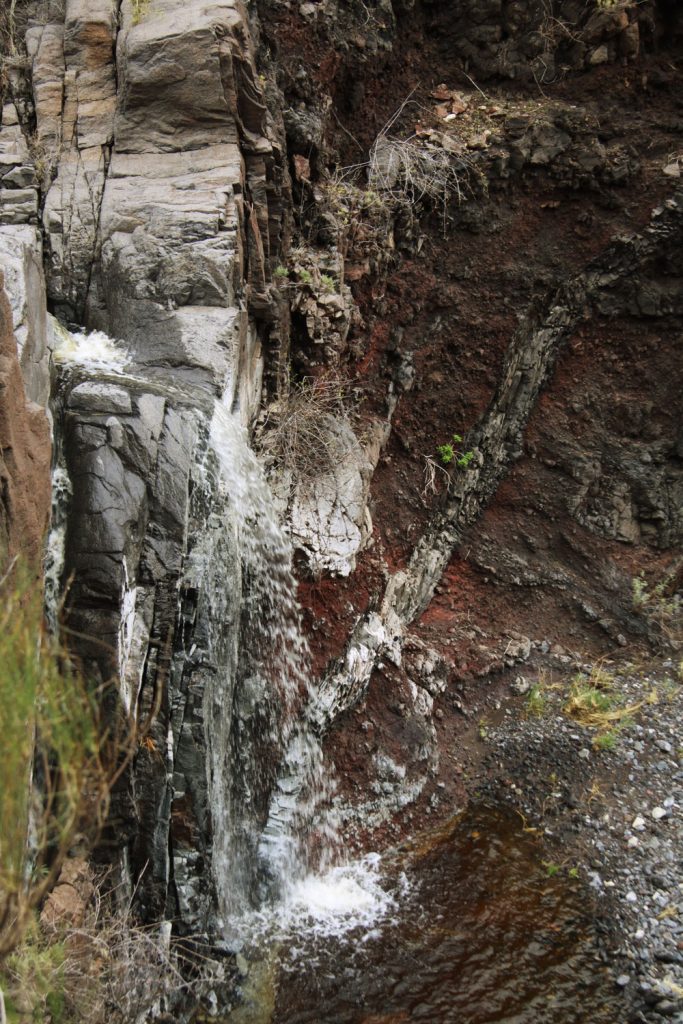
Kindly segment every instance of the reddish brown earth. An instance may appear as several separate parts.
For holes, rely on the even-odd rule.
[[[51,486],[50,479],[51,449],[50,429],[44,410],[26,399],[18,358],[16,341],[13,333],[11,309],[4,290],[4,279],[0,271],[0,563],[4,570],[9,560],[20,554],[34,570],[38,570],[42,556],[43,542],[49,519]]]
[[[561,101],[582,107],[599,119],[607,138],[629,147],[641,166],[626,185],[575,190],[555,183],[542,169],[494,186],[476,230],[450,226],[445,236],[438,216],[422,222],[426,240],[419,254],[399,259],[382,287],[365,279],[352,285],[364,326],[352,339],[353,359],[347,368],[366,393],[362,413],[381,415],[388,380],[391,337],[401,329],[401,352],[412,354],[416,385],[398,401],[390,437],[372,482],[373,543],[349,580],[325,579],[300,586],[317,669],[341,653],[356,618],[381,597],[385,574],[403,566],[441,497],[425,492],[425,458],[455,432],[465,435],[486,408],[496,388],[504,355],[519,318],[533,300],[581,269],[617,236],[642,230],[673,186],[661,169],[680,143],[681,73],[669,54],[644,57],[636,67],[605,66],[526,95],[542,111]],[[505,668],[505,650],[511,636],[528,636],[582,660],[649,649],[642,630],[628,631],[630,580],[642,570],[653,582],[667,573],[676,553],[649,543],[627,544],[592,533],[566,509],[572,474],[566,456],[603,451],[607,439],[620,446],[661,438],[674,443],[681,417],[679,321],[609,320],[593,315],[568,343],[527,427],[523,457],[514,465],[480,520],[466,533],[430,605],[412,631],[444,655],[450,667],[448,686],[435,705],[445,802],[451,809],[465,799],[465,775],[481,758],[477,710],[509,698],[508,685],[520,669]],[[429,105],[429,90],[439,82],[464,85],[432,47],[408,33],[382,69],[364,75],[363,107],[357,112],[341,105],[345,79],[319,39],[290,12],[273,27],[283,53],[304,61],[318,87],[332,90],[344,126],[365,148],[395,108],[396,100],[418,84],[417,101]],[[367,793],[372,777],[372,752],[380,750],[407,764],[422,740],[414,718],[400,709],[408,703],[405,673],[390,664],[375,672],[365,702],[338,721],[327,744],[351,803]],[[564,586],[510,583],[505,562],[521,554],[538,573],[563,575]],[[595,605],[602,619],[615,606],[624,612],[611,632],[585,616],[581,604]],[[393,839],[416,825],[401,813],[383,832]],[[522,93],[487,84],[487,97],[504,102]],[[346,135],[337,136],[346,158],[359,159]],[[615,566],[619,580],[609,585],[604,566]],[[416,815],[422,814],[437,778],[426,790]]]

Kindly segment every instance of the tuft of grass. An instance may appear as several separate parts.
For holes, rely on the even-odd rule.
[[[125,752],[103,728],[98,705],[103,693],[90,687],[56,639],[47,632],[43,618],[42,587],[25,567],[15,565],[0,583],[0,734],[2,738],[3,779],[0,788],[0,961],[20,942],[33,910],[52,887],[71,846],[92,839],[107,812],[110,787],[132,757],[133,743]]]
[[[588,676],[582,673],[576,676],[571,686],[568,699],[563,708],[565,714],[586,727],[593,728],[608,735],[612,730],[628,728],[633,722],[633,716],[643,705],[643,701],[628,705],[616,689],[613,675],[601,665],[596,665]]]
[[[614,750],[618,743],[618,732],[615,730],[609,730],[609,731],[601,733],[593,739],[593,746],[596,750],[606,752]]]
[[[531,686],[526,698],[525,707],[526,714],[530,717],[542,717],[545,713],[547,709],[547,697],[544,691],[543,681],[539,680]]]

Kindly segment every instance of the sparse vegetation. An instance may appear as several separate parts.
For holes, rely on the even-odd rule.
[[[339,427],[340,420],[346,420],[345,396],[348,388],[347,382],[337,374],[328,373],[315,378],[309,376],[292,385],[288,397],[271,406],[261,433],[261,451],[269,462],[300,480],[309,480],[333,469],[358,450],[359,444],[354,435],[351,441],[351,431],[342,431]]]
[[[54,884],[71,846],[92,840],[107,813],[110,788],[132,755],[132,729],[126,724],[127,736],[116,737],[100,722],[99,692],[93,692],[56,640],[48,634],[43,624],[42,589],[25,569],[16,566],[0,583],[0,663],[0,733],[3,739],[3,782],[0,788],[0,962],[20,943],[33,911]]]
[[[462,451],[458,446],[462,443],[463,439],[461,435],[454,433],[451,440],[442,445],[437,445],[437,450],[440,460],[444,465],[448,465],[452,463],[458,467],[464,469],[468,467],[474,457],[474,450]]]
[[[191,991],[195,1006],[224,978],[224,968],[209,957],[210,950],[197,940],[176,940],[160,933],[159,926],[142,927],[133,918],[129,908],[104,912],[105,901],[96,887],[93,897],[86,909],[83,923],[75,926],[66,920],[55,930],[46,932],[33,917],[22,944],[5,960],[0,976],[6,995],[6,1013],[8,1024],[27,1020],[57,1024],[73,1024],[77,1022],[122,1024],[145,1019],[154,1006],[170,1008],[185,993]]]

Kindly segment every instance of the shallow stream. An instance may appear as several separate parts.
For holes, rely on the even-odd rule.
[[[381,863],[371,859],[322,879],[310,880],[271,923],[270,940],[244,950],[244,1006],[228,1019],[244,1024],[401,1024],[408,1021],[466,1024],[614,1024],[621,1020],[614,983],[601,957],[591,901],[583,882],[569,874],[573,866],[550,864],[536,835],[523,830],[521,819],[510,812],[480,807],[413,842]]]

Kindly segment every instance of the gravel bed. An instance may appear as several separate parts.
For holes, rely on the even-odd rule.
[[[565,711],[572,682],[572,672],[548,682],[548,672],[538,675],[547,682],[533,691],[533,671],[512,685],[521,694],[485,734],[489,750],[484,759],[485,781],[478,780],[478,794],[509,803],[543,833],[550,850],[585,881],[594,896],[597,914],[609,938],[606,944],[616,987],[624,992],[624,1022],[647,1024],[665,1020],[683,1024],[683,694],[680,665],[667,660],[638,669],[633,666],[609,667],[609,686],[621,705],[636,705],[628,723],[605,742],[613,749],[597,749],[595,743],[600,730],[590,729],[570,718]],[[588,676],[592,666],[581,666]]]

